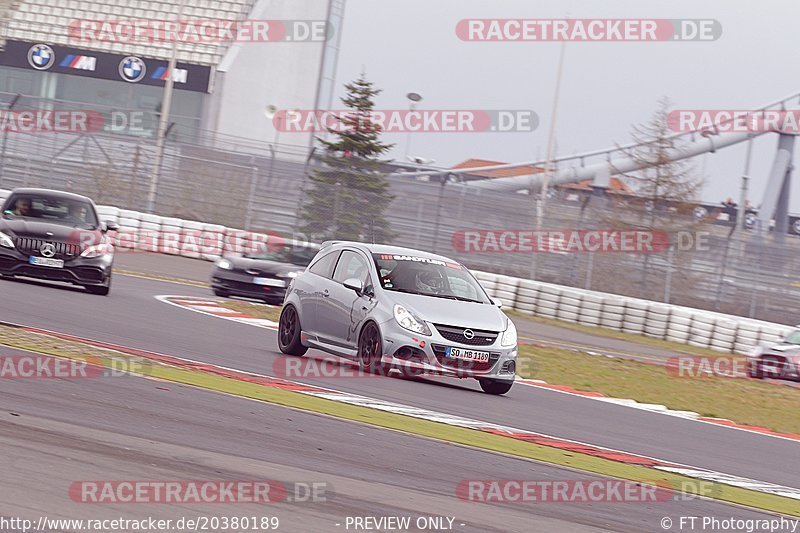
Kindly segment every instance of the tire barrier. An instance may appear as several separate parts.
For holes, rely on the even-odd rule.
[[[589,326],[598,326],[628,333],[644,335],[701,348],[727,353],[748,354],[757,344],[780,341],[792,328],[788,326],[702,310],[546,283],[533,280],[519,279],[482,272],[474,272],[477,279],[483,285],[490,297],[500,298],[506,307],[531,315],[557,319]],[[516,287],[515,298],[509,299],[512,287]]]

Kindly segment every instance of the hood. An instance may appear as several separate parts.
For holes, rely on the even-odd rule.
[[[508,320],[498,307],[490,303],[484,304],[461,301],[443,298],[390,291],[384,291],[392,305],[398,303],[406,307],[424,320],[431,323],[489,331],[505,331]]]
[[[50,240],[56,242],[82,242],[82,238],[86,238],[86,235],[100,233],[97,231],[91,231],[81,228],[39,220],[28,220],[20,218],[2,218],[0,221],[0,230],[12,234],[13,236],[34,238]]]
[[[242,257],[226,257],[233,265],[236,270],[246,271],[251,270],[257,273],[280,275],[285,275],[291,272],[304,271],[305,267],[288,263],[279,262],[260,259],[253,259]]]

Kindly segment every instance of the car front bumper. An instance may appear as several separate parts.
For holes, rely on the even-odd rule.
[[[268,301],[271,303],[282,303],[284,299],[289,281],[281,278],[273,278],[275,283],[283,283],[283,286],[271,285],[264,285],[253,283],[257,277],[249,274],[223,269],[216,267],[212,273],[211,284],[213,289],[227,293],[231,295]]]
[[[470,345],[457,343],[445,338],[430,324],[431,335],[426,336],[404,329],[393,319],[380,324],[384,347],[383,363],[402,369],[408,373],[431,374],[463,378],[475,378],[513,381],[516,375],[517,353],[517,346],[507,347],[501,346],[502,333],[498,334],[497,339],[490,345]],[[489,362],[476,362],[450,358],[445,356],[447,347],[485,352],[489,352]]]
[[[109,255],[93,258],[76,257],[72,258],[64,258],[64,268],[57,268],[33,265],[29,263],[30,256],[14,249],[0,247],[0,275],[7,276],[19,276],[51,281],[57,281],[81,285],[102,285],[106,283],[112,271],[113,257]]]

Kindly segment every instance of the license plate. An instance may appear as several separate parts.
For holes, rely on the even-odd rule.
[[[33,256],[29,256],[29,263],[33,265],[42,266],[53,268],[64,268],[64,261],[59,259],[48,258]]]
[[[253,279],[253,283],[257,285],[265,286],[280,287],[285,287],[285,282],[286,281],[272,278],[257,277]]]
[[[447,347],[445,355],[446,357],[468,361],[481,362],[489,362],[490,353],[486,351],[482,351],[465,349],[452,347]]]

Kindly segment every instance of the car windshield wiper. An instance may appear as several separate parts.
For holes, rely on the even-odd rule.
[[[476,303],[484,303],[477,300],[472,299],[458,296],[454,295],[440,294],[425,294],[436,297],[445,298],[461,301]]]
[[[415,291],[409,289],[399,288],[385,288],[387,290],[412,294],[435,297],[439,298],[470,302],[475,303],[486,303],[481,301],[449,294],[443,294],[427,293]]]
[[[453,296],[453,298],[459,300],[459,301],[463,301],[475,303],[487,303],[481,301],[468,298],[465,297]]]
[[[422,293],[408,289],[396,287],[392,287],[388,288],[385,287],[385,290],[404,293],[422,295],[427,295],[424,293]]]

